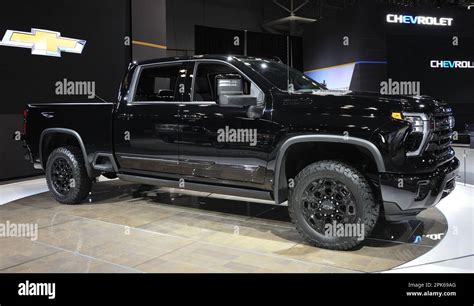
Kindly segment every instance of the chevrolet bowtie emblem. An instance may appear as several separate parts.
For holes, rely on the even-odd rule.
[[[61,52],[67,52],[81,54],[86,42],[83,40],[61,37],[61,33],[57,32],[32,28],[31,33],[9,30],[7,30],[0,44],[1,45],[14,47],[29,48],[32,50],[31,54],[38,55],[61,57]]]

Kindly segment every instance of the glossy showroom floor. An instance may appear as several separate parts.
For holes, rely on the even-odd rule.
[[[166,190],[114,181],[104,181],[95,185],[89,203],[78,206],[59,205],[47,194],[44,178],[0,185],[0,223],[37,223],[39,227],[38,239],[34,242],[27,238],[0,238],[0,272],[251,272],[327,272],[331,273],[350,272],[474,272],[474,227],[474,188],[459,182],[456,191],[436,207],[425,212],[410,222],[395,224],[381,223],[362,247],[349,252],[337,252],[315,248],[304,244],[289,222],[286,208],[221,198],[212,198],[203,193],[177,193]],[[472,151],[467,150],[466,163],[473,165],[470,161]],[[442,234],[442,240],[433,239],[433,235]],[[467,166],[466,182],[472,174]]]

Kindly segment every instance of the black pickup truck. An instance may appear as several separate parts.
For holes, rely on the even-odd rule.
[[[389,221],[400,221],[412,218],[423,210],[436,204],[454,189],[459,163],[451,146],[454,122],[451,107],[427,96],[384,96],[372,93],[331,91],[301,73],[273,60],[236,56],[194,56],[194,57],[162,59],[131,64],[123,80],[117,103],[44,104],[28,105],[25,111],[24,138],[29,158],[37,168],[44,169],[51,194],[58,201],[65,204],[79,204],[87,197],[96,178],[101,175],[130,182],[268,200],[279,206],[288,202],[289,214],[297,229],[306,240],[319,247],[342,250],[350,249],[361,243],[360,235],[328,235],[329,226],[346,229],[354,225],[363,227],[362,237],[368,237],[380,216]]]

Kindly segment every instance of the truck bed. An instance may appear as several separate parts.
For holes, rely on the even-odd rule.
[[[78,134],[83,144],[90,163],[96,152],[107,153],[112,153],[113,149],[113,115],[114,103],[53,103],[51,104],[31,104],[27,106],[26,131],[24,138],[26,142],[31,150],[31,156],[34,162],[42,163],[41,159],[40,144],[43,134],[46,130],[50,131],[59,130],[67,130]]]

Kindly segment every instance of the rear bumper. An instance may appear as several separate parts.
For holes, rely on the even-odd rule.
[[[455,180],[459,171],[459,160],[456,158],[445,164],[432,173],[419,175],[408,175],[386,174],[380,175],[380,183],[385,215],[385,218],[390,221],[399,221],[412,218],[424,210],[436,204],[443,198],[449,194],[454,190],[456,184]]]

